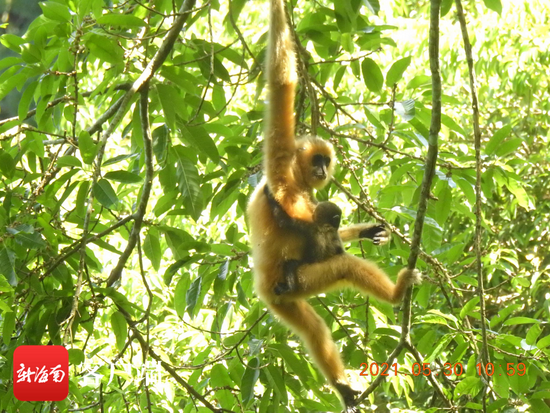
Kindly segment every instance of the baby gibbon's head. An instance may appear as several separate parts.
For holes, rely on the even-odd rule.
[[[314,221],[317,225],[324,225],[329,226],[336,230],[339,228],[342,214],[342,210],[335,204],[331,202],[325,201],[317,204],[314,213],[313,217]]]

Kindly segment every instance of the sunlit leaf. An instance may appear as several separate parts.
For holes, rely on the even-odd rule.
[[[141,19],[135,16],[127,14],[106,14],[97,19],[97,23],[105,25],[125,27],[141,27],[146,26],[146,23]]]
[[[502,13],[502,5],[501,0],[483,0],[486,7],[500,14]]]
[[[259,362],[258,358],[255,357],[250,360],[241,381],[241,389],[243,401],[246,404],[250,403],[254,397],[254,391],[255,385],[260,375]]]
[[[114,332],[116,339],[116,346],[119,351],[123,350],[127,337],[127,324],[126,320],[124,316],[121,312],[117,311],[112,314],[110,319],[111,323],[112,331]]]
[[[135,183],[140,183],[144,180],[140,176],[131,172],[121,170],[119,171],[112,171],[105,174],[104,177],[106,179],[122,183],[130,184]]]
[[[365,58],[361,65],[363,77],[365,84],[369,90],[376,93],[380,91],[383,85],[384,79],[382,72],[376,62],[370,58]]]
[[[393,85],[401,80],[405,71],[411,63],[411,56],[395,61],[392,65],[388,71],[386,77],[386,85],[389,87],[393,87]]]
[[[110,208],[118,203],[118,198],[111,185],[106,179],[100,179],[93,187],[93,193],[97,200],[105,207]]]

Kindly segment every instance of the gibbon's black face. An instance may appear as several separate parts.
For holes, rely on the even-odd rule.
[[[328,175],[328,170],[331,160],[332,159],[328,156],[320,154],[315,154],[312,158],[312,174],[314,178],[319,180],[323,180],[327,179]]]

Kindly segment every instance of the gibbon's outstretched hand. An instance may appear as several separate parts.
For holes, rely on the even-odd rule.
[[[267,66],[269,110],[267,114],[264,150],[264,168],[265,178],[258,186],[252,195],[248,208],[248,214],[254,266],[255,290],[271,311],[301,337],[311,355],[330,383],[340,394],[348,411],[353,411],[357,392],[350,388],[339,353],[331,337],[331,333],[322,319],[307,302],[306,298],[337,287],[349,286],[391,303],[399,303],[408,286],[420,280],[418,272],[404,269],[399,272],[396,286],[392,283],[384,272],[373,263],[348,254],[344,252],[319,263],[300,265],[297,274],[298,281],[296,291],[279,295],[275,294],[275,286],[285,281],[283,269],[284,263],[290,260],[303,260],[306,237],[298,231],[278,225],[264,189],[267,184],[275,200],[290,218],[312,223],[316,202],[312,189],[320,189],[330,181],[335,161],[334,151],[329,143],[317,137],[310,136],[296,139],[294,135],[294,108],[295,88],[297,80],[294,48],[290,31],[286,21],[284,0],[271,0],[270,28]],[[340,229],[339,234],[342,242],[365,237],[379,243],[386,243],[390,232],[378,224],[359,224],[351,227]]]

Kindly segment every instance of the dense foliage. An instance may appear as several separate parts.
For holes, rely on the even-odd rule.
[[[265,89],[264,75],[268,1],[235,1],[153,0],[149,1],[51,0],[40,3],[41,13],[22,34],[10,21],[1,28],[0,99],[17,104],[2,105],[0,164],[0,412],[68,411],[151,412],[235,411],[278,412],[341,411],[339,400],[318,372],[296,337],[268,313],[254,294],[245,212],[248,197],[261,177],[261,150]],[[476,216],[475,159],[468,69],[454,1],[441,1],[441,73],[443,84],[443,114],[436,174],[429,202],[418,267],[426,278],[413,294],[411,345],[416,351],[403,350],[365,402],[384,411],[435,411],[448,405],[472,410],[550,412],[550,277],[550,174],[549,123],[550,5],[544,2],[486,0],[464,4],[473,51],[482,129],[482,271],[486,292],[479,296],[474,237]],[[332,140],[340,162],[335,185],[317,195],[341,205],[348,223],[380,219],[393,229],[392,243],[380,248],[366,242],[352,244],[347,251],[374,260],[393,277],[407,262],[424,166],[430,124],[432,92],[428,58],[429,2],[360,0],[295,2],[289,5],[299,50],[300,86],[297,98],[297,129]],[[400,309],[350,291],[337,291],[311,300],[338,340],[354,387],[365,391],[400,339]],[[20,402],[13,396],[12,363],[14,349],[23,344],[64,344],[70,351],[70,396],[63,402]],[[164,40],[177,20],[185,24],[173,46]],[[489,357],[487,389],[478,366],[486,349]],[[480,300],[486,306],[487,344],[482,343]]]

